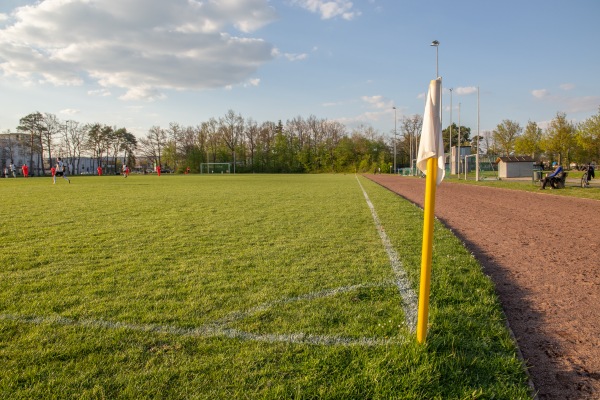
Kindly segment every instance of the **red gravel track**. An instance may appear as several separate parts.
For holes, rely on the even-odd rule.
[[[480,262],[494,283],[505,313],[529,368],[529,372],[540,399],[600,399],[600,251],[600,201],[553,195],[551,190],[537,193],[444,182],[437,189],[435,215],[460,238]],[[367,175],[368,178],[422,207],[425,188],[425,179],[387,175]]]

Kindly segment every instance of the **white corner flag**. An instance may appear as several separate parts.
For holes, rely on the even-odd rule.
[[[426,176],[424,207],[423,242],[422,247],[421,272],[418,308],[417,339],[419,343],[424,343],[426,339],[429,309],[430,283],[431,279],[435,199],[436,188],[444,178],[445,170],[443,143],[441,132],[440,107],[441,97],[441,77],[430,82],[425,109],[421,139],[418,151],[417,166]]]
[[[445,174],[445,166],[443,140],[442,137],[440,116],[441,88],[441,77],[430,81],[425,108],[422,128],[421,139],[419,146],[417,160],[417,168],[427,175],[427,159],[433,157],[437,157],[437,167],[436,182],[438,186],[442,181]]]

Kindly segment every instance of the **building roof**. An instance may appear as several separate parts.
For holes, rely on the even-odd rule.
[[[499,157],[496,159],[496,163],[497,163],[501,161],[506,163],[517,162],[534,162],[533,158],[529,156],[501,156],[503,157]]]

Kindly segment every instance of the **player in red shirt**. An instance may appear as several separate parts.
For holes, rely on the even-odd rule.
[[[97,169],[98,176],[102,176],[102,167],[100,166],[98,166]]]
[[[28,178],[29,169],[27,165],[25,164],[23,164],[22,169],[23,176],[26,178]]]
[[[156,170],[158,176],[162,175],[161,174],[161,169],[160,165],[157,165]]]

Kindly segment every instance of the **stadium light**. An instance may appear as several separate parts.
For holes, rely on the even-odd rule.
[[[438,52],[439,44],[440,44],[438,40],[433,40],[430,46],[432,46],[436,48],[436,78],[439,77],[438,66]]]
[[[397,169],[396,168],[396,131],[396,120],[397,122],[396,113],[396,108],[397,107],[393,106],[394,114],[394,159],[393,157],[394,161],[393,167],[394,169],[393,173],[395,174]]]

